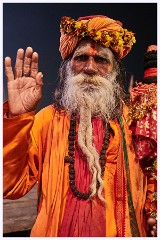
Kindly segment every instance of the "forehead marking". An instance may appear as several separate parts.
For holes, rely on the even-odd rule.
[[[95,49],[95,43],[93,41],[91,44],[91,48],[94,49]]]
[[[84,42],[78,46],[74,53],[74,55],[77,55],[85,53],[87,51],[88,51],[92,54],[96,54],[101,55],[104,57],[109,57],[107,58],[112,59],[112,53],[110,49],[100,46],[97,46],[97,44],[93,42],[93,46],[92,43],[88,43]]]
[[[96,54],[97,52],[97,50],[91,46],[89,48],[89,53],[92,54]]]

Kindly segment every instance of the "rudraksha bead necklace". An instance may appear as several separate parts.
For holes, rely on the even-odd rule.
[[[75,184],[75,173],[74,164],[75,158],[74,154],[75,148],[75,146],[79,153],[81,158],[86,161],[86,156],[82,153],[81,153],[78,145],[76,142],[76,115],[74,114],[72,114],[70,121],[70,128],[68,138],[69,142],[68,151],[68,156],[65,157],[65,163],[69,163],[69,184],[70,188],[74,195],[80,199],[87,200],[91,194],[91,190],[87,193],[81,193],[77,188]],[[103,140],[102,147],[99,157],[100,164],[101,168],[101,176],[103,177],[105,169],[106,159],[106,151],[108,147],[109,143],[110,131],[110,126],[108,122],[107,125],[105,120],[103,120],[103,126],[105,130],[104,132],[104,136]],[[97,187],[99,187],[99,183],[97,183]]]

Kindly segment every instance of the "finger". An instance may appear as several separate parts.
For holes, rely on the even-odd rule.
[[[30,74],[31,62],[32,58],[33,50],[31,47],[27,47],[25,54],[24,62],[23,67],[23,75],[25,75],[29,76]]]
[[[41,96],[42,98],[42,94],[43,80],[42,79],[43,75],[40,71],[36,76],[35,81],[36,79],[36,85],[34,89],[34,97],[36,100],[40,100]]]
[[[11,58],[10,57],[6,57],[5,60],[5,70],[6,76],[8,81],[10,81],[14,80],[14,76],[11,64]]]
[[[24,51],[23,49],[19,49],[17,52],[16,62],[15,67],[15,78],[19,78],[22,77],[22,69],[23,65]]]
[[[35,51],[32,55],[31,69],[30,76],[34,78],[36,78],[36,76],[38,72],[38,53],[36,52]]]
[[[36,85],[41,86],[43,86],[43,76],[42,72],[39,72],[36,76],[35,81],[36,79]]]

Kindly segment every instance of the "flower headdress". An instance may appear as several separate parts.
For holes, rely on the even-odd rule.
[[[69,56],[72,51],[73,51],[77,44],[81,39],[85,37],[89,37],[95,41],[103,45],[112,49],[118,59],[120,59],[127,55],[130,50],[131,50],[132,46],[136,41],[133,32],[129,31],[126,29],[122,28],[122,24],[119,22],[104,16],[93,16],[81,18],[76,21],[70,17],[62,17],[60,25],[61,32],[60,47],[60,51],[63,59]]]

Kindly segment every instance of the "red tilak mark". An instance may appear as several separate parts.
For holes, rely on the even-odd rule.
[[[96,52],[97,52],[95,48],[91,47],[89,49],[89,53],[92,54],[96,54]]]
[[[91,48],[95,49],[95,43],[91,43]]]

